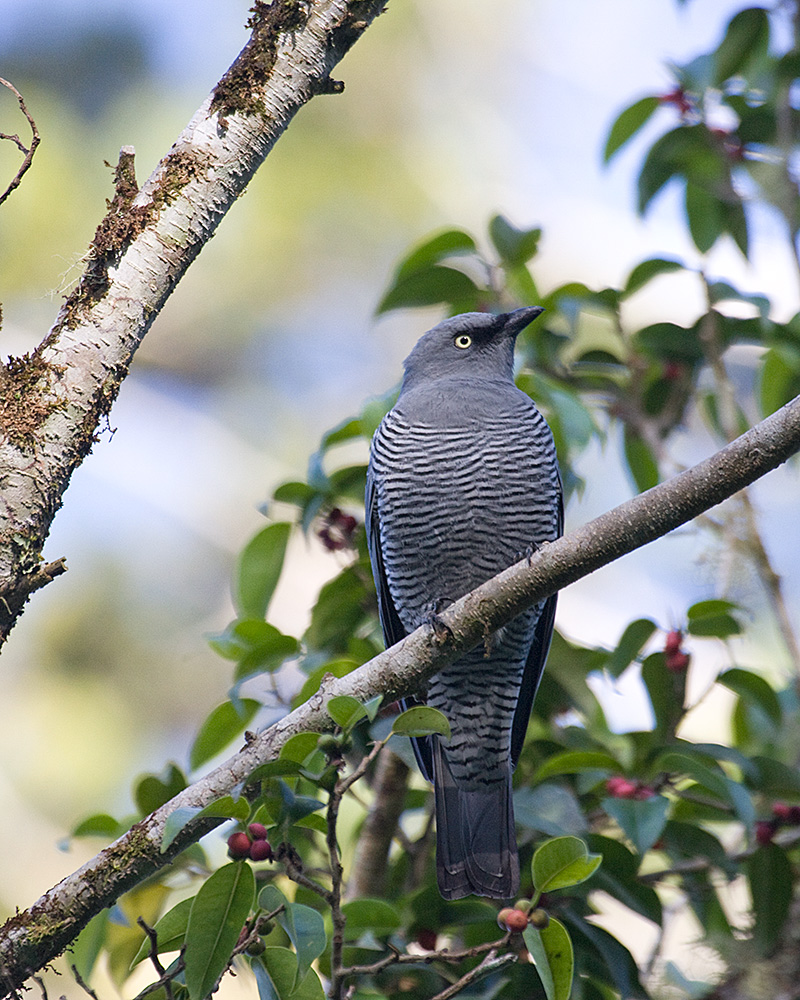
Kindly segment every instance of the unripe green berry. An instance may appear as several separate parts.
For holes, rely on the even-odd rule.
[[[549,915],[545,909],[538,907],[529,914],[529,922],[535,927],[540,930],[545,928],[549,925],[550,919]]]
[[[516,901],[513,908],[519,910],[527,915],[531,909],[532,901],[528,899],[521,899]]]

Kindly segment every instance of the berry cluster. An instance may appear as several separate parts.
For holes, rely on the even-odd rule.
[[[545,910],[540,907],[532,908],[531,900],[521,899],[516,902],[513,907],[505,907],[498,912],[497,923],[502,928],[519,934],[530,924],[539,929],[543,929],[549,925],[549,916]]]
[[[612,798],[642,800],[652,798],[655,793],[651,787],[640,782],[631,780],[621,776],[611,776],[606,783],[606,791]]]
[[[337,551],[347,548],[352,548],[354,535],[358,524],[356,518],[343,512],[338,508],[333,508],[326,516],[322,526],[317,533],[325,548],[331,551]]]
[[[664,649],[666,666],[668,670],[674,673],[684,673],[688,667],[690,660],[690,655],[681,648],[683,638],[683,634],[681,630],[674,629],[667,634]]]
[[[267,828],[262,824],[254,822],[248,825],[247,832],[237,831],[230,835],[227,841],[229,855],[232,859],[237,860],[248,858],[253,861],[273,861],[273,854],[271,846],[267,838]]]
[[[768,820],[759,820],[755,826],[755,837],[758,844],[762,846],[771,843],[774,835],[781,826],[800,826],[800,806],[792,806],[780,801],[774,803],[772,807],[772,818]]]

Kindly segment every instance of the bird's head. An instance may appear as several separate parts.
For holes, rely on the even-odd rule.
[[[527,325],[544,311],[540,306],[519,309],[499,315],[479,312],[464,313],[443,321],[422,336],[404,363],[405,373],[402,390],[436,379],[458,377],[513,381],[513,360],[516,337]]]

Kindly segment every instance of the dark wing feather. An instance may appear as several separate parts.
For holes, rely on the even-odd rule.
[[[512,725],[511,740],[511,751],[512,767],[516,766],[525,738],[534,700],[544,669],[552,638],[558,594],[553,594],[545,602],[536,626],[532,643],[523,673],[517,705]],[[562,536],[564,520],[563,492],[560,492],[557,528],[557,536]]]
[[[365,506],[365,524],[367,543],[377,594],[379,615],[387,648],[402,640],[407,633],[400,619],[391,596],[382,556],[380,537],[380,526],[375,481],[368,467]],[[417,762],[425,778],[429,781],[433,780],[432,750],[429,737],[411,739]],[[403,710],[421,703],[410,697],[402,700]]]

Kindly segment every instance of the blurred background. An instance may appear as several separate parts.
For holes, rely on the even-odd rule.
[[[68,557],[69,572],[34,597],[0,657],[0,912],[22,908],[96,850],[92,843],[58,844],[78,819],[90,812],[127,813],[132,779],[173,759],[183,766],[197,725],[228,692],[231,666],[212,652],[205,637],[230,619],[229,577],[237,551],[265,521],[258,508],[282,480],[302,475],[321,434],[397,383],[402,359],[418,336],[441,317],[435,310],[374,315],[395,264],[409,246],[439,227],[458,226],[483,239],[489,217],[500,211],[519,227],[542,225],[545,237],[533,270],[542,289],[575,279],[596,287],[623,282],[632,265],[648,256],[674,256],[697,263],[681,218],[677,191],[667,188],[643,222],[634,212],[634,180],[644,148],[672,112],[665,108],[607,171],[600,158],[610,122],[632,100],[671,88],[667,60],[682,61],[717,44],[734,1],[612,0],[504,0],[393,0],[334,74],[346,82],[344,95],[318,98],[302,111],[167,304],[145,340],[95,451],[75,474],[44,551],[47,558]],[[43,138],[32,169],[0,212],[0,353],[18,355],[37,346],[82,269],[82,257],[112,193],[112,170],[122,144],[135,146],[138,181],[143,182],[246,41],[247,0],[139,0],[0,0],[0,74],[21,90]],[[572,639],[615,644],[624,624],[641,613],[669,628],[692,601],[716,595],[717,558],[690,533],[679,532],[564,592],[558,624]],[[779,320],[797,312],[797,284],[779,223],[766,209],[753,218],[752,266],[727,244],[710,255],[710,273],[771,297]],[[787,575],[799,556],[796,483],[779,471],[755,489],[765,537],[795,615],[800,609],[800,581]],[[297,543],[270,617],[277,626],[299,635],[320,584],[338,569],[337,557],[313,540]],[[632,494],[611,448],[590,450],[581,462],[587,489],[569,506],[568,525],[578,525]],[[632,321],[691,321],[701,308],[698,287],[660,278],[628,305]],[[768,621],[741,662],[785,677],[789,662]],[[642,727],[649,710],[634,686],[609,693],[609,715]],[[24,131],[12,94],[0,93],[0,132]],[[710,440],[689,426],[681,458],[691,462],[711,452]],[[757,612],[758,592],[739,580],[742,601]],[[3,179],[17,170],[13,151],[2,149]]]

